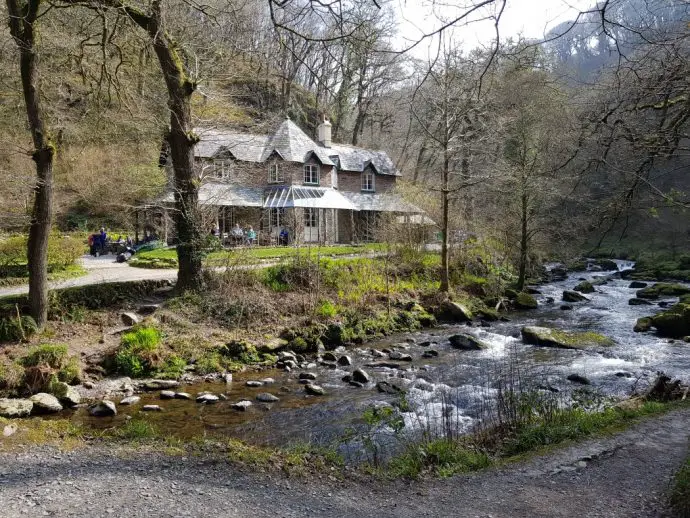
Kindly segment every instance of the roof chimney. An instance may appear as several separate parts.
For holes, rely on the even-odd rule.
[[[318,125],[317,130],[317,137],[319,142],[323,147],[330,148],[332,143],[331,130],[332,126],[325,115],[322,123]]]

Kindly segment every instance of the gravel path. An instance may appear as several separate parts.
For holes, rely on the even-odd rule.
[[[67,280],[49,283],[49,289],[56,289],[112,282],[119,282],[145,280],[168,280],[175,281],[177,277],[177,269],[148,269],[131,267],[124,263],[116,263],[114,254],[96,258],[91,256],[85,256],[80,260],[81,264],[87,271],[85,275]],[[28,284],[5,288],[0,288],[0,297],[28,293]]]
[[[616,436],[591,441],[522,463],[473,475],[411,483],[374,481],[366,483],[339,481],[327,474],[298,478],[241,470],[223,461],[194,457],[175,457],[124,450],[111,452],[101,446],[65,453],[43,448],[28,452],[0,455],[0,515],[6,518],[21,516],[140,517],[177,516],[260,517],[331,517],[364,516],[393,517],[446,516],[451,517],[645,517],[662,516],[663,496],[672,475],[687,454],[690,431],[690,409],[684,409],[640,424]]]

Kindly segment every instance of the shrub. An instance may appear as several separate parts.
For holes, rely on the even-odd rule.
[[[162,366],[156,374],[156,377],[177,379],[183,374],[184,374],[187,363],[184,359],[177,355],[173,354],[166,358]]]
[[[0,389],[7,390],[14,390],[20,386],[24,375],[24,370],[21,364],[17,363],[10,363],[6,364],[0,363]]]
[[[32,317],[25,315],[18,317],[9,317],[0,319],[0,342],[15,341],[27,340],[28,338],[38,332],[38,326]]]
[[[115,370],[119,373],[133,377],[140,377],[148,375],[155,371],[159,365],[161,360],[161,356],[159,350],[161,339],[161,334],[159,330],[151,326],[138,326],[131,331],[123,334],[120,346],[115,356]]]
[[[31,348],[28,353],[21,361],[25,367],[47,366],[57,370],[61,369],[66,365],[68,358],[67,346],[62,344],[44,344]]]
[[[684,464],[675,476],[673,486],[671,490],[670,499],[671,505],[675,513],[678,518],[690,518],[690,457],[688,457]]]
[[[78,359],[75,357],[70,357],[67,361],[65,365],[58,371],[57,376],[58,380],[65,383],[70,384],[76,384],[80,382],[82,374]]]
[[[325,300],[318,306],[316,310],[316,314],[324,318],[331,318],[336,316],[338,311],[336,306],[329,300]]]
[[[84,253],[84,246],[79,240],[69,237],[65,237],[58,234],[51,234],[48,243],[48,272],[54,272],[61,271],[74,264],[79,257]],[[27,236],[14,236],[0,243],[0,277],[6,277],[15,276],[22,277],[27,275],[26,267],[27,259]]]
[[[223,359],[220,353],[216,352],[211,353],[203,356],[196,361],[195,366],[195,372],[200,375],[223,372],[226,370]]]

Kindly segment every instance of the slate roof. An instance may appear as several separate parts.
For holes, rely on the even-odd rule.
[[[407,202],[397,195],[392,193],[381,193],[381,194],[341,191],[341,194],[347,198],[358,210],[407,213],[420,214],[424,211],[412,204]]]
[[[248,187],[241,185],[216,182],[209,182],[201,185],[199,189],[199,205],[228,206],[262,207],[263,203],[263,188]],[[170,190],[157,202],[161,203],[174,203],[174,193]]]
[[[201,158],[213,158],[228,152],[237,160],[249,162],[265,162],[275,151],[285,161],[304,163],[313,153],[323,165],[336,165],[340,170],[359,172],[371,163],[378,174],[400,176],[399,172],[388,155],[382,151],[374,151],[342,144],[334,144],[329,148],[323,146],[313,140],[290,119],[286,119],[278,128],[273,135],[259,135],[216,129],[197,129],[196,133],[201,137],[195,148],[195,156]]]

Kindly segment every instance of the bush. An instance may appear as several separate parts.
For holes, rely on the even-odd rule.
[[[68,358],[67,346],[62,344],[44,344],[32,348],[22,360],[22,364],[26,367],[33,367],[45,365],[57,370],[63,368],[67,362]]]
[[[38,332],[38,326],[32,317],[25,315],[18,317],[10,317],[0,319],[0,342],[8,342],[25,340]]]
[[[675,513],[678,518],[690,518],[690,457],[688,457],[684,464],[675,476],[673,486],[671,490],[670,499],[671,505]]]
[[[0,243],[0,277],[25,277],[28,273],[26,268],[27,258],[27,236],[14,236]],[[58,234],[51,234],[48,243],[48,271],[52,273],[61,271],[74,264],[79,257],[84,253],[84,246],[79,240],[69,237],[64,237]]]
[[[115,356],[115,368],[116,372],[133,377],[141,377],[149,375],[156,371],[161,362],[161,355],[159,349],[161,338],[161,334],[159,330],[151,326],[140,326],[124,334],[121,339],[121,344]]]
[[[331,301],[327,300],[321,303],[316,309],[316,314],[324,318],[331,318],[336,316],[338,311],[336,307]]]
[[[24,375],[24,370],[21,364],[17,363],[12,363],[6,364],[0,363],[0,389],[5,390],[14,390],[20,386]]]

